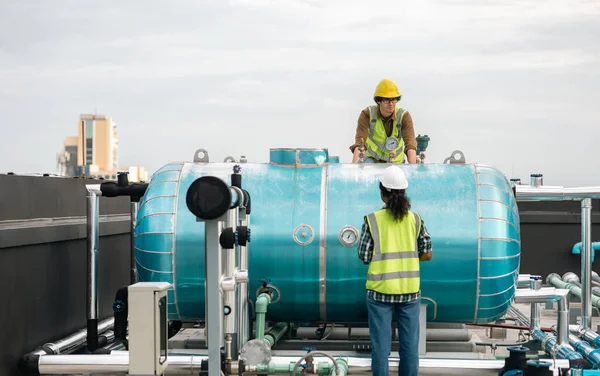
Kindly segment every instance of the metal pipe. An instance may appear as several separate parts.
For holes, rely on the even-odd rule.
[[[215,220],[205,221],[205,312],[207,333],[206,338],[206,342],[209,354],[209,369],[216,370],[220,369],[220,359],[221,355],[220,350],[223,345],[222,327],[223,307],[223,302],[219,284],[222,274],[222,250],[219,239],[222,232],[222,222]]]
[[[315,327],[302,327],[297,328],[295,338],[304,339],[313,339],[334,340],[336,340],[370,339],[370,333],[369,328],[347,328],[343,327],[325,328],[323,335],[319,335]],[[470,341],[472,338],[472,331],[468,329],[436,329],[426,328],[426,341]]]
[[[284,322],[279,322],[268,330],[264,337],[265,341],[269,343],[270,347],[272,347],[287,333],[290,328],[289,324]]]
[[[582,289],[579,287],[571,283],[564,282],[559,275],[555,273],[550,273],[546,279],[548,284],[550,284],[558,288],[564,289],[568,289],[572,295],[581,298]],[[592,294],[591,301],[591,305],[599,309],[600,309],[600,297]]]
[[[564,199],[564,188],[561,186],[544,186],[538,187],[527,185],[515,185],[514,190],[517,201],[560,201]]]
[[[335,366],[336,375],[340,376],[340,368],[333,357],[330,355],[324,352],[320,351],[311,351],[304,355],[299,359],[298,359],[293,368],[291,374],[294,375],[296,374],[296,371],[304,360],[309,357],[313,357],[313,359],[315,355],[319,355],[324,356],[330,359]]]
[[[226,348],[226,358],[236,360],[238,355],[237,326],[237,320],[236,293],[237,283],[235,283],[236,259],[236,252],[237,246],[235,243],[231,249],[225,249],[224,269],[224,276],[223,283],[228,283],[230,288],[226,288],[222,285],[224,294],[224,306],[230,308],[230,313],[224,316],[224,330],[228,345]],[[231,228],[235,235],[238,223],[238,207],[228,210],[225,225],[226,228]]]
[[[87,193],[87,284],[87,347],[89,351],[93,351],[97,349],[98,345],[98,257],[99,235],[99,196],[102,195],[99,183],[92,185],[86,185]]]
[[[249,320],[250,314],[248,303],[249,297],[247,283],[240,283],[237,287],[237,302],[236,307],[238,312],[237,316],[238,324],[238,349],[241,349],[245,343],[247,343],[250,338]],[[248,270],[248,248],[249,244],[247,242],[246,246],[238,246],[238,256],[237,265],[240,270]],[[238,220],[239,226],[249,226],[249,215],[246,214],[246,207],[240,207],[239,209]]]
[[[568,294],[570,292],[568,290],[551,287],[546,287],[538,290],[522,289],[517,289],[515,292],[515,303],[544,303],[551,302],[562,299],[562,297]]]
[[[569,296],[568,292],[558,300],[557,319],[557,337],[558,345],[560,346],[569,345]]]
[[[600,367],[600,351],[591,346],[590,344],[585,341],[580,339],[576,336],[570,333],[569,337],[569,341],[575,350],[580,354],[595,368]]]
[[[590,198],[587,198],[581,201],[581,234],[582,240],[581,261],[581,271],[582,293],[581,301],[582,317],[582,327],[586,329],[591,328],[592,311],[591,274],[591,225],[591,217],[592,202]]]
[[[110,355],[48,355],[40,356],[38,365],[39,373],[43,375],[78,374],[127,374],[129,357],[127,352],[118,352]],[[454,369],[499,371],[504,367],[505,361],[494,359],[487,360],[481,359],[424,358],[419,358],[419,368],[426,369]],[[198,374],[201,370],[201,363],[207,361],[207,356],[169,355],[166,375],[179,374]],[[368,371],[371,365],[371,359],[367,357],[343,357],[347,362],[350,374]],[[298,356],[273,356],[271,363],[286,364],[297,361]],[[554,372],[559,368],[570,368],[569,361],[564,359],[556,359],[551,368]],[[390,368],[397,368],[399,361],[399,357],[388,357]],[[315,357],[314,362],[327,362],[325,357]]]
[[[531,332],[539,328],[539,308],[538,304],[557,300],[558,306],[558,317],[557,328],[558,334],[557,338],[559,346],[568,346],[569,323],[568,319],[569,311],[569,289],[559,289],[551,287],[547,288],[541,288],[538,290],[517,289],[515,293],[515,303],[531,303],[531,317],[530,326]]]
[[[565,188],[561,186],[542,186],[538,187],[525,185],[514,185],[515,196],[518,201],[554,201],[573,200],[596,199],[600,198],[600,186],[590,187],[585,187]]]
[[[40,348],[26,355],[26,356],[37,355],[47,355],[68,354],[81,348],[85,344],[87,337],[87,329],[84,328],[66,337],[54,342],[46,343]],[[114,318],[112,317],[101,321],[98,325],[98,333],[102,334],[113,328],[114,322]]]
[[[581,281],[580,283],[579,278],[575,273],[571,272],[567,272],[562,276],[562,280],[566,282],[574,285],[581,288],[582,286]],[[591,291],[592,295],[600,296],[600,287],[595,287],[599,285],[600,285],[599,283],[593,280],[591,282],[591,287],[592,285]],[[593,246],[592,245],[592,255],[594,251]]]
[[[541,341],[541,347],[544,348],[547,353],[558,359],[566,359],[570,360],[581,359],[584,357],[582,355],[574,351],[574,349],[569,345],[562,345],[557,344],[557,340],[555,336],[551,334],[542,332],[542,331],[537,329],[531,332],[532,338]]]
[[[530,286],[531,274],[519,274],[518,277],[517,287],[528,287]]]
[[[594,331],[590,329],[585,329],[578,325],[569,325],[569,329],[570,333],[574,334],[580,338],[586,341],[595,347],[600,347],[600,335]]]
[[[541,325],[541,321],[540,304],[538,303],[531,303],[531,313],[530,322],[529,327],[530,325],[530,330],[539,329]]]
[[[130,206],[131,219],[130,250],[130,259],[131,267],[130,280],[130,284],[134,284],[137,282],[137,278],[135,250],[134,244],[136,224],[137,222],[137,217],[139,205],[139,202],[131,201]]]

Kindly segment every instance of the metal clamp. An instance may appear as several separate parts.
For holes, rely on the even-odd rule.
[[[236,281],[234,277],[224,277],[221,279],[220,286],[222,291],[224,292],[228,292],[235,291]]]
[[[247,270],[243,270],[237,269],[236,270],[234,273],[234,278],[237,284],[238,283],[247,283],[249,279],[249,275]]]

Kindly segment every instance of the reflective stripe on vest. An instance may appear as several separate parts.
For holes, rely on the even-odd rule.
[[[385,142],[388,137],[382,120],[378,115],[378,106],[374,105],[375,106],[369,106],[369,112],[370,122],[369,131],[366,143],[366,154],[370,157],[388,162],[390,159],[390,152],[385,147]],[[396,116],[392,126],[391,137],[398,139],[398,147],[392,152],[396,154],[393,159],[393,163],[402,163],[404,160],[404,150],[405,146],[398,123],[401,125],[405,110],[399,107],[396,107]]]
[[[417,240],[421,229],[421,221],[419,215],[410,211],[401,221],[395,221],[390,213],[383,209],[366,216],[374,243],[374,253],[368,269],[366,288],[375,291],[385,294],[408,294],[418,292],[420,288],[420,270]]]

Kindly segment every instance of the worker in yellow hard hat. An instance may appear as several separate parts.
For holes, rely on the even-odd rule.
[[[375,90],[374,97],[375,105],[369,106],[360,113],[355,136],[355,143],[349,147],[353,154],[353,164],[361,160],[368,163],[416,163],[416,141],[412,118],[408,111],[397,105],[401,98],[401,94],[396,84],[391,79],[382,79],[378,84]]]

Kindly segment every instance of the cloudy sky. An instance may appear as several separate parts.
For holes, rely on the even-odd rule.
[[[56,172],[56,157],[66,136],[76,135],[78,114],[95,112],[112,116],[120,128],[120,165],[144,165],[152,172],[170,160],[191,160],[196,149],[207,148],[213,161],[245,154],[250,161],[267,161],[270,147],[325,147],[348,163],[359,111],[371,104],[374,87],[385,76],[396,80],[404,97],[400,104],[411,112],[417,132],[431,136],[427,161],[440,163],[456,149],[464,151],[467,161],[493,165],[510,175],[525,179],[533,172],[543,172],[547,184],[599,184],[600,136],[600,6],[597,1],[551,0],[429,0],[413,1],[379,0],[178,0],[169,1],[139,0],[0,0],[0,172]]]

